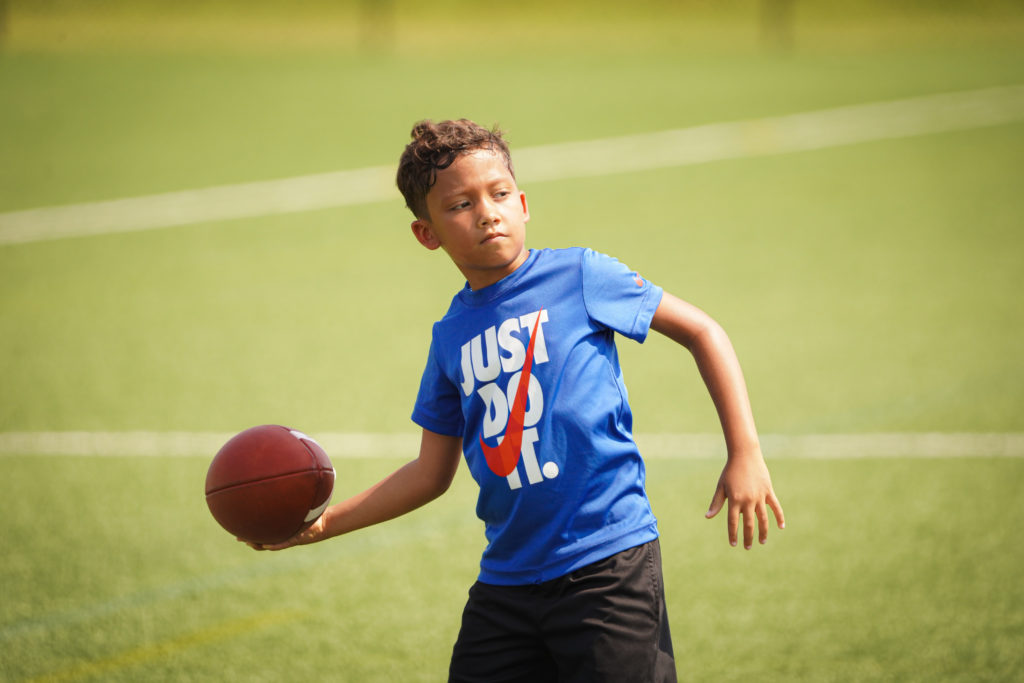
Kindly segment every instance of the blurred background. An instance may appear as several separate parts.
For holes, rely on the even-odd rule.
[[[514,149],[606,138],[1020,84],[1022,8],[1011,2],[817,3],[790,1],[581,3],[361,2],[72,2],[5,2],[2,11],[0,211],[11,212],[376,167],[380,180],[347,207],[300,211],[256,207],[240,222],[201,212],[179,227],[136,235],[71,239],[4,248],[4,323],[4,398],[0,422],[5,430],[229,430],[258,418],[294,419],[319,430],[403,430],[430,326],[459,282],[447,262],[420,252],[405,232],[409,217],[386,181],[416,119],[466,116],[505,128]],[[947,136],[913,136],[893,144],[882,131],[860,145],[782,156],[754,154],[702,164],[534,183],[524,167],[519,178],[533,205],[532,246],[588,245],[616,256],[716,315],[737,338],[754,392],[768,391],[758,418],[768,432],[1010,430],[1020,427],[1021,365],[1017,357],[1019,267],[1018,128],[967,123]],[[699,387],[668,405],[658,392],[636,395],[650,431],[715,431],[717,426]],[[664,383],[666,368],[692,387],[690,369],[667,347],[638,358],[637,387]],[[143,206],[117,230],[168,224],[174,206]],[[15,240],[47,237],[44,218],[30,218]],[[71,211],[68,234],[107,232]],[[338,375],[340,356],[375,358],[386,352],[387,361],[359,363]],[[982,107],[1015,107],[1012,89]],[[244,206],[250,197],[221,200]]]
[[[213,444],[253,424],[280,423],[333,439],[340,496],[359,490],[410,457],[410,413],[433,323],[463,282],[444,255],[424,251],[408,233],[410,216],[390,178],[414,121],[466,117],[505,129],[532,214],[527,242],[534,247],[588,246],[612,255],[722,322],[739,353],[789,529],[745,557],[728,551],[722,522],[701,519],[722,462],[717,419],[690,357],[664,338],[620,345],[638,439],[649,455],[650,493],[661,523],[680,674],[696,680],[1016,680],[1021,676],[1024,600],[1012,517],[1024,510],[1024,365],[1020,353],[1024,280],[1024,4],[1011,0],[812,2],[808,0],[483,2],[321,1],[0,0],[0,506],[9,553],[0,562],[0,678],[12,680],[279,680],[308,674],[341,680],[439,680],[484,538],[472,514],[475,486],[463,472],[453,492],[424,511],[343,542],[267,557],[238,548],[212,523],[199,492]]]

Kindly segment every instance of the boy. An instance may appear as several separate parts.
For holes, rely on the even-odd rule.
[[[525,194],[518,189],[507,145],[500,132],[463,120],[417,123],[399,164],[397,183],[414,217],[412,233],[426,249],[443,249],[467,281],[436,325],[412,418],[423,429],[419,456],[368,490],[333,506],[309,529],[274,549],[318,541],[399,516],[441,495],[448,488],[463,454],[480,490],[477,508],[488,539],[478,580],[471,589],[450,666],[450,681],[674,681],[676,675],[665,605],[657,527],[644,488],[644,465],[631,434],[631,415],[615,349],[614,332],[642,342],[651,328],[677,341],[692,353],[719,414],[729,455],[706,516],[714,517],[728,500],[727,526],[730,544],[737,544],[741,516],[745,548],[751,548],[756,519],[761,544],[766,541],[770,507],[781,529],[785,521],[762,456],[740,367],[725,332],[703,312],[668,294],[613,259],[585,249],[530,250],[525,247],[525,226],[530,217]]]

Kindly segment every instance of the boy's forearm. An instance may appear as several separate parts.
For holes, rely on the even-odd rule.
[[[760,446],[746,385],[736,353],[725,331],[716,323],[712,323],[707,330],[697,338],[690,350],[714,404],[723,430],[729,458],[738,457],[760,453]]]
[[[414,480],[413,472],[417,461],[412,461],[368,489],[328,508],[325,512],[325,538],[339,535],[398,517],[432,500],[436,495],[431,491],[421,489]]]
[[[437,435],[425,436],[423,448],[419,458],[408,463],[366,490],[328,508],[324,513],[323,538],[336,536],[392,519],[407,513],[437,498],[447,490],[453,478],[461,454],[456,444],[460,443]]]

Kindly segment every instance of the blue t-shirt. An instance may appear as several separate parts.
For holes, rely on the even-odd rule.
[[[614,342],[614,332],[643,342],[663,291],[614,259],[587,249],[574,249],[534,250],[517,270],[491,286],[475,291],[465,288],[455,296],[446,315],[434,325],[430,351],[412,418],[421,427],[442,434],[462,437],[467,464],[480,489],[476,513],[484,522],[488,543],[481,560],[480,582],[505,585],[521,585],[549,580],[657,537],[657,526],[645,490],[645,467],[632,436],[632,416]]]

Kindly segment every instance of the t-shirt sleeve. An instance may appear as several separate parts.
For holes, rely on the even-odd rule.
[[[663,295],[662,289],[639,275],[614,258],[588,249],[583,251],[581,265],[584,304],[592,320],[638,342],[643,342],[648,334],[653,317]]]
[[[424,428],[437,433],[450,436],[463,436],[465,424],[461,409],[459,390],[444,373],[438,358],[436,340],[432,340],[431,346],[412,415],[413,422]]]

